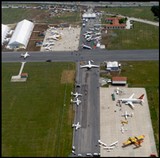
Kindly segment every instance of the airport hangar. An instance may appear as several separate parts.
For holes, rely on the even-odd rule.
[[[13,34],[9,42],[8,47],[11,48],[26,48],[30,38],[32,32],[34,27],[34,24],[31,22],[25,19],[21,21],[17,24],[17,25]]]

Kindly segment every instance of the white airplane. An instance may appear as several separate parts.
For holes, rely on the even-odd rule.
[[[145,101],[143,100],[144,94],[143,94],[138,98],[133,98],[134,94],[134,93],[128,98],[124,98],[117,100],[120,101],[123,103],[130,105],[132,108],[133,110],[134,106],[133,103],[138,103],[143,104],[141,103]]]
[[[86,49],[93,49],[89,46],[84,44],[81,46]]]
[[[24,57],[24,59],[28,57],[29,56],[30,56],[28,53],[29,52],[27,52],[23,54],[22,52],[21,57]]]
[[[126,110],[125,113],[120,116],[124,116],[127,121],[128,116],[129,117],[132,117],[134,113],[130,113],[130,115]]]
[[[76,103],[78,105],[81,103],[81,99],[80,101],[77,97],[76,100],[72,100],[71,98],[71,102],[73,103]]]
[[[72,124],[72,127],[75,127],[76,130],[82,127],[81,126],[79,123],[79,122],[76,124]]]
[[[84,68],[91,69],[92,67],[95,68],[99,68],[99,65],[95,65],[91,64],[91,60],[87,62],[89,63],[88,64],[81,66],[80,67],[80,68]]]
[[[121,130],[122,133],[125,133],[123,132],[128,130],[126,129],[128,128],[124,129],[123,125],[120,130]]]
[[[119,89],[119,88],[118,86],[115,90],[116,94],[118,95],[123,92],[123,91]]]
[[[75,93],[71,92],[71,95],[75,96],[75,98],[78,98],[78,96],[82,96],[83,95],[77,92]]]

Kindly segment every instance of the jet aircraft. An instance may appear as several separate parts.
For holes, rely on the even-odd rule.
[[[79,67],[81,68],[85,68],[89,69],[94,68],[99,68],[99,65],[95,65],[91,64],[91,61],[88,61],[88,64],[87,64]]]
[[[143,104],[141,103],[145,101],[143,100],[144,94],[143,94],[138,98],[133,98],[134,94],[134,93],[128,98],[124,98],[117,100],[119,101],[126,104],[131,106],[132,110],[134,107],[133,103],[138,103]]]
[[[28,53],[29,52],[27,52],[23,54],[22,52],[21,57],[25,58],[24,59],[28,57],[29,56],[30,56]]]

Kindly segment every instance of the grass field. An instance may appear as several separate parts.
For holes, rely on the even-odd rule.
[[[127,30],[126,29],[122,30],[108,30],[107,34],[103,37],[102,38],[102,43],[105,44],[106,48],[109,49],[159,49],[159,27],[137,22],[134,22],[133,25],[133,29]]]
[[[151,11],[151,7],[127,7],[119,8],[121,7],[115,8],[117,7],[114,7],[110,8],[106,8],[100,9],[106,12],[112,13],[115,14],[120,14],[126,16],[138,18],[147,19],[145,20],[155,21],[155,18],[153,12]],[[103,16],[102,22],[104,18],[105,20],[105,16]]]
[[[75,63],[26,63],[23,72],[27,72],[29,75],[28,79],[26,83],[11,83],[10,80],[12,75],[17,75],[19,71],[21,64],[19,63],[3,63],[2,66],[2,156],[13,157],[23,157],[25,156],[30,157],[67,156],[71,153],[72,137],[72,131],[71,124],[73,123],[74,113],[73,107],[70,104],[70,93],[73,89],[75,73]]]
[[[9,24],[16,23],[24,19],[31,20],[32,20],[39,23],[49,23],[53,24],[62,23],[73,23],[80,22],[81,19],[80,14],[79,12],[63,13],[62,14],[58,16],[52,17],[49,16],[49,10],[31,9],[23,9],[7,8],[3,8],[2,11],[2,23],[5,24]]]
[[[142,61],[131,62],[121,62],[122,64],[122,70],[121,75],[123,76],[127,76],[128,80],[128,86],[131,87],[143,87],[146,89],[148,101],[149,106],[150,110],[151,117],[154,134],[156,142],[156,145],[158,153],[159,153],[159,61],[146,61],[140,62]]]

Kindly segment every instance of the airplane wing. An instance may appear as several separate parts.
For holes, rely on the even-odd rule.
[[[134,94],[134,93],[128,98],[129,99],[133,98]]]
[[[134,107],[134,106],[132,102],[130,101],[129,100],[126,104],[130,105],[133,109]]]
[[[88,68],[88,65],[83,65],[85,66],[80,66],[80,68]]]
[[[100,66],[96,65],[92,65],[90,66],[98,68]]]

